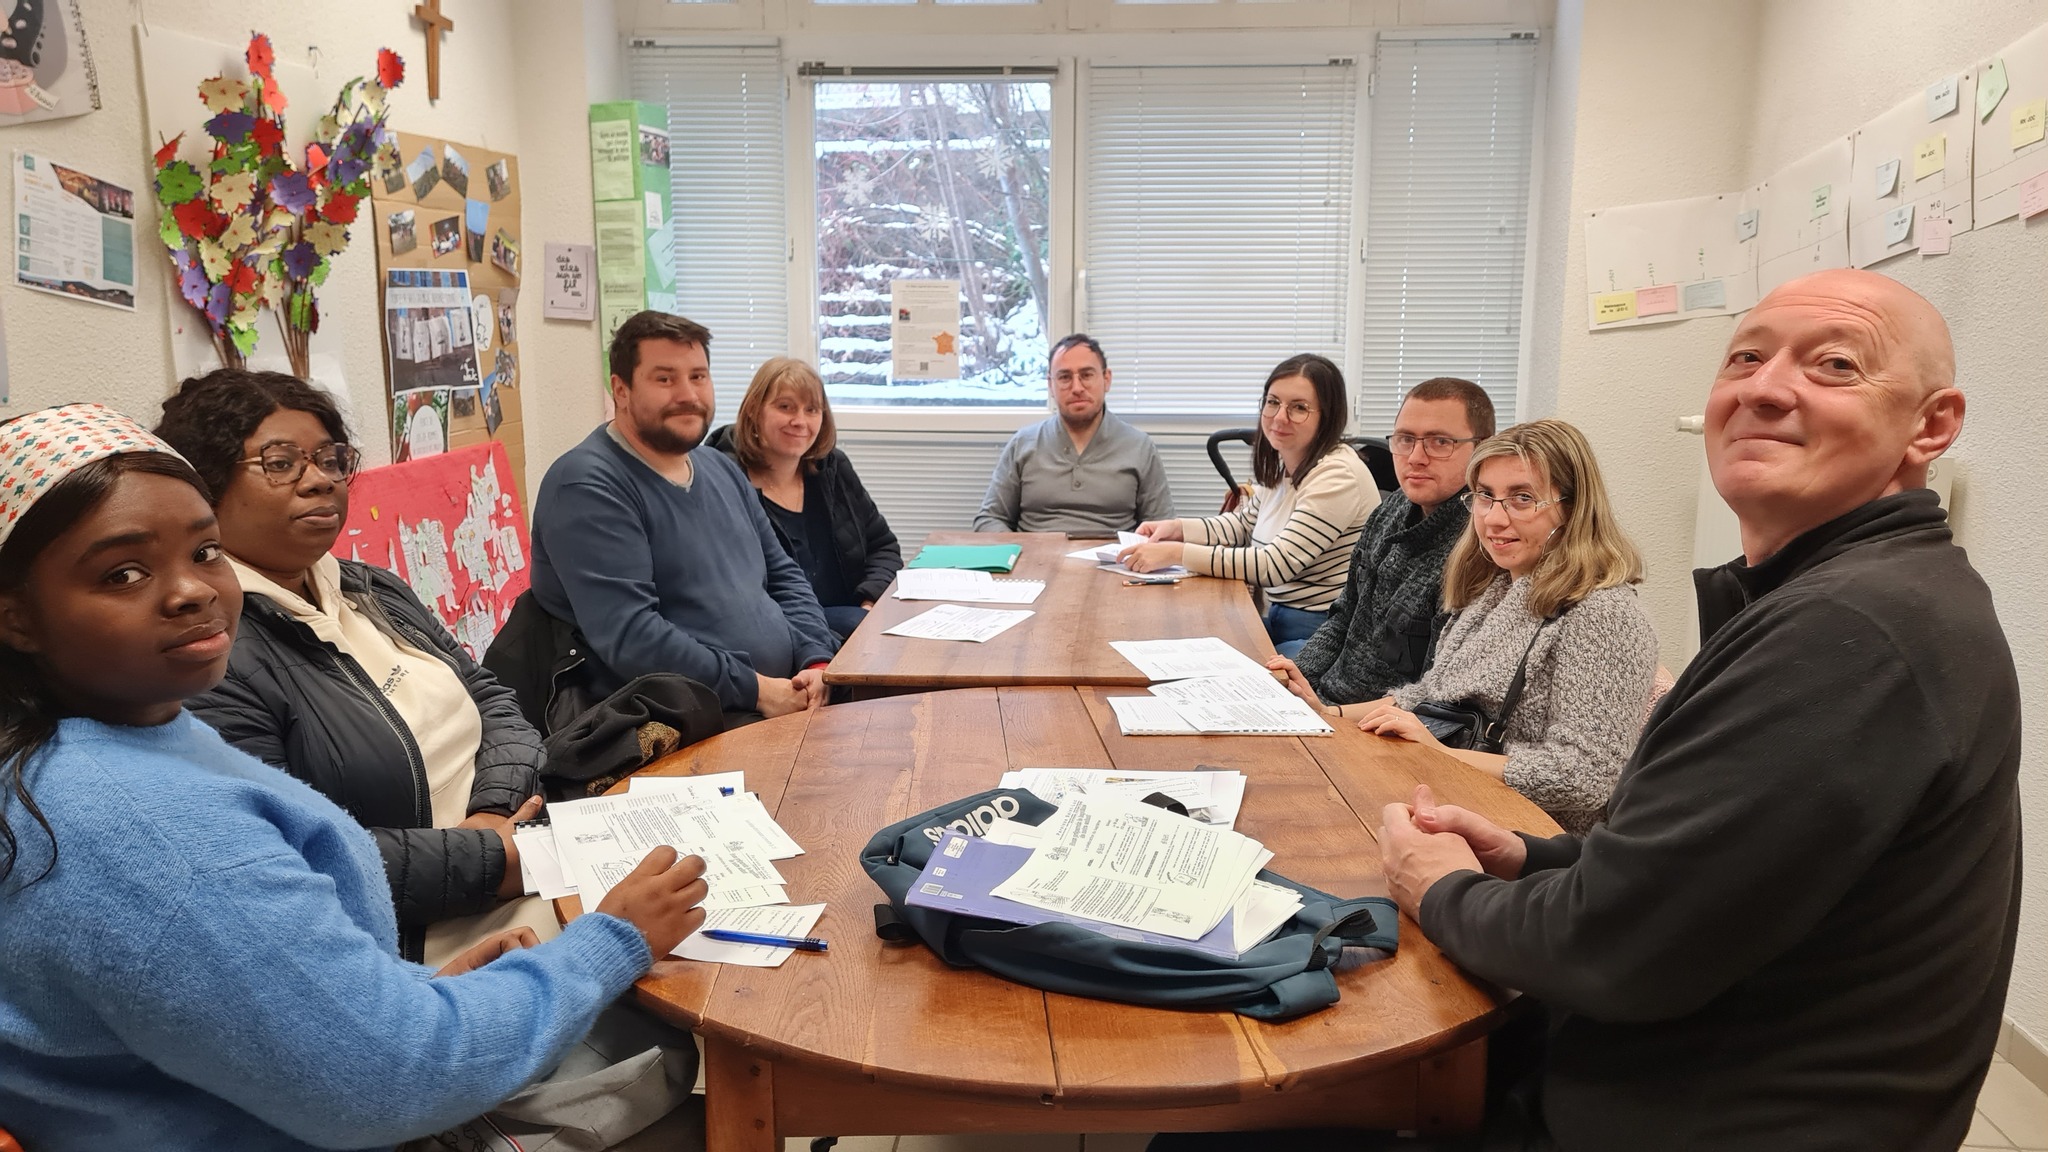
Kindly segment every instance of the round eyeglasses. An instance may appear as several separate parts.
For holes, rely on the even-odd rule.
[[[269,484],[280,486],[299,483],[309,466],[318,468],[330,478],[338,482],[347,482],[356,474],[361,460],[361,453],[348,444],[336,443],[325,445],[309,454],[295,444],[267,444],[257,456],[240,460],[241,465],[257,465]]]

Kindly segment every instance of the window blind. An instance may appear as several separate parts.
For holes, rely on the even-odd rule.
[[[1230,415],[1251,424],[1260,386],[1273,366],[1292,354],[1314,351],[1343,361],[1356,145],[1356,68],[1347,62],[1304,66],[1096,67],[1089,72],[1083,193],[1083,323],[1103,344],[1116,377],[1110,403],[1119,413]]]
[[[760,362],[788,351],[788,247],[785,211],[785,98],[779,50],[773,47],[694,47],[635,45],[628,64],[633,98],[668,108],[671,137],[671,209],[679,306],[681,313],[712,331],[712,362],[720,420],[729,420]]]
[[[1408,39],[1380,37],[1371,102],[1370,170],[1363,308],[1363,356],[1353,432],[1385,436],[1407,389],[1432,376],[1456,376],[1475,381],[1491,395],[1502,427],[1515,421],[1537,46],[1534,38]]]

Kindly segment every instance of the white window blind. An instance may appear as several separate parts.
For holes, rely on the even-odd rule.
[[[1102,342],[1116,376],[1110,404],[1123,413],[1228,415],[1250,425],[1265,376],[1281,359],[1307,351],[1343,359],[1356,149],[1356,67],[1346,62],[1303,66],[1094,67],[1089,74],[1085,145],[1083,323]]]
[[[630,76],[634,98],[668,108],[671,137],[671,211],[680,313],[706,326],[712,333],[712,363],[721,420],[729,420],[755,369],[763,360],[787,352],[789,336],[787,287],[788,265],[784,192],[786,179],[784,82],[778,49],[771,47],[690,47],[637,45],[631,50]]]
[[[1448,39],[1380,37],[1371,103],[1370,175],[1363,308],[1363,358],[1354,432],[1382,436],[1390,429],[1406,389],[1432,376],[1456,376],[1477,382],[1491,395],[1501,427],[1515,420],[1537,46],[1534,38]]]

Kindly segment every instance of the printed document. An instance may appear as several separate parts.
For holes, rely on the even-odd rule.
[[[1248,675],[1271,676],[1270,672],[1257,662],[1233,648],[1218,637],[1137,641],[1111,641],[1111,646],[1153,681],[1169,681],[1195,677]]]
[[[1044,591],[1043,581],[996,579],[986,571],[954,569],[904,569],[898,575],[893,598],[905,600],[935,600],[984,603],[1031,604]]]
[[[1192,817],[1214,826],[1230,828],[1241,806],[1247,779],[1242,772],[1223,770],[1164,772],[1055,768],[1029,768],[1004,773],[999,786],[1005,788],[1022,788],[1055,805],[1075,794],[1113,795],[1139,799],[1157,792],[1184,804]]]
[[[789,937],[808,936],[825,909],[824,903],[803,906],[749,907],[707,911],[704,928]],[[714,940],[704,937],[701,929],[685,939],[671,952],[672,956],[693,960],[757,967],[778,967],[796,951],[792,948]]]
[[[991,639],[1033,615],[1029,610],[980,609],[951,604],[940,604],[887,630],[883,634],[935,640],[954,640],[981,643]]]
[[[566,878],[575,885],[587,908],[593,908],[657,846],[668,845],[684,855],[699,855],[705,860],[709,893],[703,905],[708,909],[786,903],[783,878],[762,848],[749,837],[700,811],[701,805],[689,797],[658,793],[650,795],[627,795],[556,803],[549,808],[558,852]]]

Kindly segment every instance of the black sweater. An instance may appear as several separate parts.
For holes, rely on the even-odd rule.
[[[903,566],[900,544],[844,453],[836,448],[817,461],[819,479],[830,514],[838,563],[842,575],[860,603],[878,600]],[[732,443],[734,425],[725,425],[713,432],[707,443],[738,461]],[[786,550],[794,557],[797,551],[770,514],[770,522]],[[767,498],[756,491],[766,511]]]
[[[1531,840],[1528,867],[1515,883],[1461,871],[1432,885],[1420,909],[1424,932],[1471,973],[1544,1000],[1556,1015],[1544,1086],[1546,1121],[1563,1150],[1954,1150],[1964,1138],[1995,1041],[2015,945],[2019,900],[2020,695],[2014,665],[1987,588],[1956,545],[1934,496],[1923,490],[1882,498],[1804,535],[1754,569],[1739,562],[1696,573],[1704,646],[1653,715],[1611,801],[1609,821],[1584,839]]]

